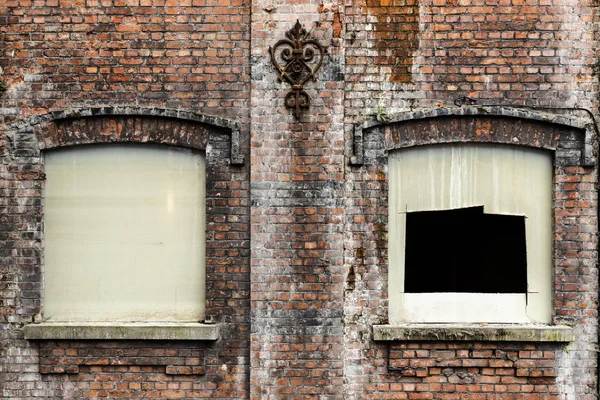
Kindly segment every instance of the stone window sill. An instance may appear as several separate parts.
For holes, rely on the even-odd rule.
[[[553,342],[566,343],[574,340],[573,328],[567,326],[551,325],[492,324],[487,325],[479,324],[400,324],[398,325],[373,325],[373,335],[375,341],[507,341],[530,342]]]
[[[214,341],[219,339],[219,325],[196,323],[158,322],[138,323],[114,323],[92,322],[46,322],[37,324],[29,324],[23,328],[25,339],[34,340],[199,340]]]

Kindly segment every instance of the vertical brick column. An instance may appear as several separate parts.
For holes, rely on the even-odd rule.
[[[342,205],[344,164],[343,119],[343,60],[340,44],[340,9],[336,6],[322,7],[315,1],[302,1],[280,7],[264,0],[253,1],[252,22],[251,205],[251,311],[252,325],[251,348],[251,395],[252,399],[313,398],[319,396],[342,398],[342,351],[343,239],[342,235],[343,213]],[[284,98],[290,87],[277,81],[278,74],[271,63],[268,50],[292,28],[297,18],[328,51],[315,82],[309,81],[304,88],[311,98],[311,107],[298,120],[284,105]]]

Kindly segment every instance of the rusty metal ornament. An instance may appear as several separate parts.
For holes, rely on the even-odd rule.
[[[285,34],[286,38],[278,41],[273,47],[269,47],[270,56],[274,65],[280,73],[279,80],[288,82],[292,87],[285,97],[285,106],[293,110],[295,117],[298,118],[302,110],[310,108],[310,97],[304,90],[304,84],[310,80],[316,81],[316,74],[323,62],[325,51],[322,45],[313,39],[309,39],[309,34],[297,20],[293,28]]]

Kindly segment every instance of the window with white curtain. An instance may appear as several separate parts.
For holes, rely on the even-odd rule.
[[[44,193],[44,317],[50,321],[200,321],[204,320],[205,284],[205,156],[195,150],[147,144],[107,144],[79,146],[47,151],[44,155],[46,179]]]
[[[553,163],[551,152],[521,147],[485,144],[444,144],[409,148],[389,152],[389,314],[391,323],[537,323],[551,322],[552,258],[552,187]]]

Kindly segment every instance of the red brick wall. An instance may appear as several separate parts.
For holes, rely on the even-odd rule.
[[[2,221],[1,241],[4,254],[2,269],[2,333],[0,337],[3,370],[0,379],[6,398],[32,398],[49,396],[53,398],[179,398],[214,397],[238,399],[248,397],[249,329],[249,263],[248,166],[231,165],[235,138],[231,128],[210,125],[220,120],[179,113],[179,118],[170,117],[170,111],[136,109],[137,115],[109,115],[114,109],[108,108],[81,113],[71,118],[44,122],[8,133],[9,140],[3,154]],[[95,143],[111,143],[116,142],[161,143],[205,150],[207,155],[206,220],[206,320],[220,324],[221,338],[218,342],[186,341],[24,341],[20,327],[33,321],[35,315],[41,312],[42,264],[43,257],[42,228],[43,219],[42,198],[44,171],[40,149]]]
[[[495,116],[445,116],[441,109],[437,118],[415,119],[364,130],[364,166],[348,168],[347,177],[352,183],[346,214],[347,225],[345,254],[348,274],[345,289],[345,377],[349,382],[347,394],[359,398],[460,399],[532,398],[565,398],[592,399],[596,390],[596,357],[594,347],[597,322],[597,281],[596,277],[597,221],[596,167],[581,167],[585,130],[542,122]],[[519,343],[470,341],[464,342],[442,341],[421,342],[417,341],[380,343],[372,341],[370,325],[387,323],[387,189],[387,158],[385,149],[395,149],[430,143],[457,142],[515,143],[517,137],[519,145],[549,149],[554,152],[554,318],[554,323],[571,325],[575,328],[576,340],[567,346],[559,343]]]
[[[452,107],[456,98],[468,96],[467,104],[542,107],[558,107],[544,111],[590,120],[586,111],[564,110],[558,108],[586,107],[597,118],[598,81],[594,71],[597,58],[596,8],[592,2],[557,1],[540,2],[456,1],[356,1],[347,2],[344,12],[346,81],[345,104],[346,143],[351,141],[356,127],[377,113],[391,115],[428,108]],[[489,370],[460,371],[470,374],[461,379],[456,368],[446,374],[434,374],[402,376],[402,372],[388,370],[401,343],[374,344],[369,326],[387,322],[387,149],[413,145],[453,141],[510,141],[540,147],[556,128],[547,126],[538,140],[527,139],[532,131],[524,126],[505,129],[503,118],[455,119],[447,129],[443,118],[420,119],[364,132],[364,165],[346,168],[345,247],[346,281],[344,307],[345,329],[345,377],[348,382],[346,396],[360,398],[422,398],[443,399],[541,398],[545,397],[591,399],[596,392],[596,357],[593,343],[597,342],[597,168],[557,165],[555,172],[555,320],[575,326],[576,340],[566,350],[560,345],[550,349],[556,353],[546,361],[557,376],[542,382],[516,374],[488,376]],[[449,349],[459,351],[483,347],[491,351],[514,351],[520,348],[502,343],[407,343],[408,348],[423,351],[411,363],[435,366],[438,362],[437,350]],[[506,390],[483,385],[500,377],[500,385],[513,379],[515,385]],[[493,356],[479,362],[492,363]],[[473,121],[472,132],[465,121]],[[397,37],[406,37],[400,44]]]
[[[227,115],[242,119],[247,117],[249,74],[249,2],[241,0],[198,1],[132,0],[85,1],[75,0],[46,1],[8,0],[0,6],[0,30],[3,46],[0,58],[3,78],[10,86],[2,101],[6,120],[57,110],[104,105],[130,105],[199,110],[210,115]]]
[[[585,124],[591,120],[585,111],[558,108],[585,108],[598,118],[597,7],[592,1],[400,0],[353,0],[338,4],[311,0],[277,3],[266,0],[199,0],[7,1],[0,5],[0,77],[9,85],[0,98],[0,391],[7,398],[89,398],[95,395],[128,398],[371,398],[494,399],[595,399],[597,328],[597,167],[582,165],[581,153],[597,146],[597,131],[519,120],[519,127],[503,128],[515,118],[473,118],[472,133],[464,119],[450,118],[446,136],[462,141],[518,142],[555,151],[555,322],[574,326],[576,340],[568,345],[519,343],[449,342],[374,343],[370,325],[387,323],[387,149],[439,141],[444,118],[419,119],[364,131],[364,165],[350,166],[355,126],[371,119],[378,106],[380,115],[453,106],[455,97],[469,96],[479,105],[558,107],[545,112],[566,115]],[[243,166],[230,166],[231,137],[217,129],[208,175],[207,314],[223,326],[217,343],[55,341],[42,343],[23,341],[21,328],[40,312],[43,166],[39,157],[40,140],[51,140],[48,112],[105,106],[176,109],[240,122]],[[282,104],[290,85],[279,83],[267,50],[283,37],[297,19],[328,49],[320,72],[304,86],[313,102],[298,120]],[[96,124],[80,123],[66,136],[70,144],[114,140],[119,120],[137,117],[106,117]],[[151,141],[206,146],[203,124],[195,136],[174,136],[165,123],[141,130]],[[126,134],[118,140],[134,140]]]
[[[253,399],[270,398],[316,398],[320,396],[337,397],[343,384],[342,360],[343,224],[344,153],[342,116],[343,83],[340,79],[342,65],[341,50],[332,45],[336,40],[331,29],[334,14],[330,9],[320,17],[328,19],[325,26],[314,21],[319,18],[317,4],[303,4],[307,13],[280,15],[279,11],[266,12],[258,2],[253,10],[253,72],[257,75],[252,84],[253,107],[251,111],[252,135],[251,139],[252,231],[252,304],[251,391]],[[266,56],[268,47],[274,45],[295,23],[296,17],[328,51],[316,82],[309,81],[305,86],[311,97],[312,107],[297,120],[283,105],[283,99],[290,87],[277,82],[277,74]]]
[[[249,169],[248,165],[249,67],[249,3],[240,0],[198,1],[127,0],[91,1],[5,1],[0,4],[0,76],[9,86],[0,98],[0,326],[0,398],[90,398],[94,396],[117,398],[169,398],[200,397],[243,398],[248,396],[249,332]],[[93,342],[64,342],[42,343],[23,341],[20,328],[41,311],[41,196],[43,185],[43,168],[38,148],[69,144],[138,140],[205,148],[209,130],[214,134],[207,155],[207,315],[224,329],[221,340],[215,343]],[[239,122],[244,166],[230,166],[230,129],[176,119],[176,113],[168,112],[166,119],[153,116],[154,108],[182,110]],[[108,106],[136,107],[145,117],[77,118],[73,124],[37,123],[52,120],[47,113]],[[124,354],[146,358],[132,362],[123,361]],[[179,357],[178,362],[170,363],[163,357]],[[76,365],[80,373],[63,375],[60,371],[73,372]],[[186,367],[196,368],[189,376]]]
[[[541,2],[528,0],[513,2],[474,0],[355,0],[346,3],[345,18],[347,24],[346,56],[348,91],[353,92],[347,115],[358,119],[379,104],[393,112],[408,107],[449,105],[456,95],[466,95],[479,100],[478,104],[489,103],[536,106],[576,106],[591,108],[597,104],[596,95],[598,88],[594,70],[596,51],[597,30],[594,26],[596,15],[595,3],[591,1],[563,1],[553,0]]]

